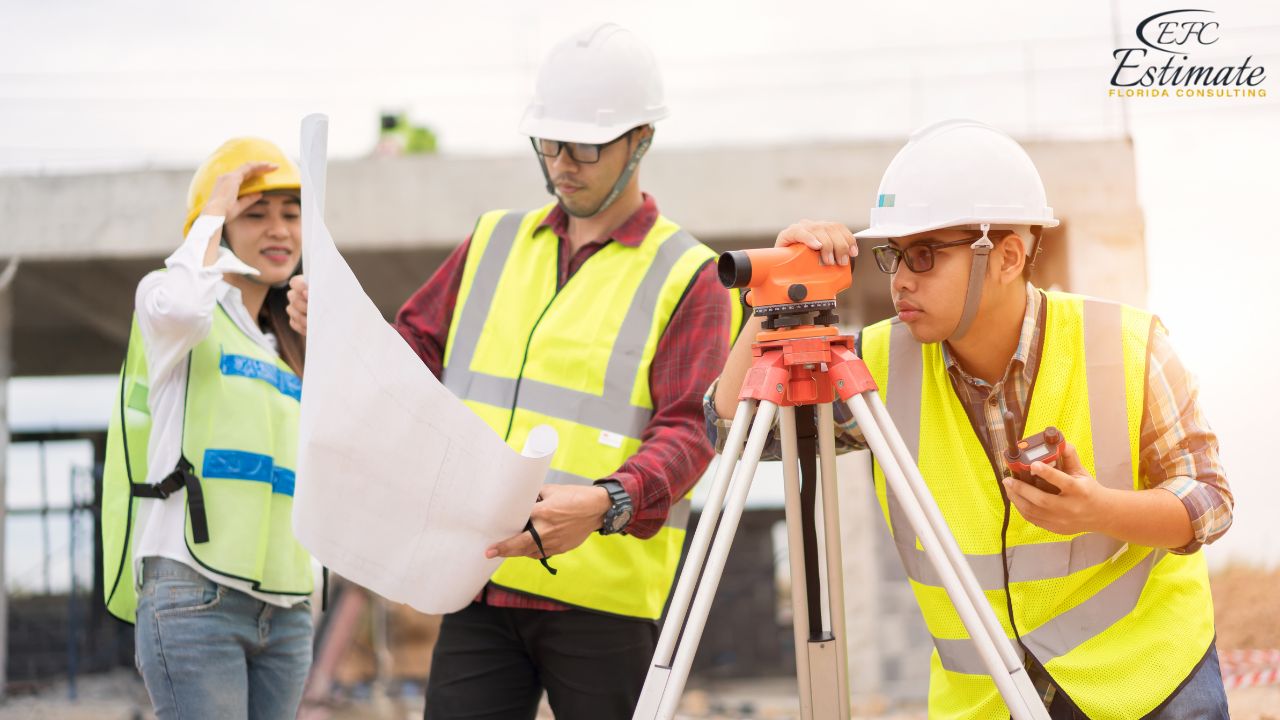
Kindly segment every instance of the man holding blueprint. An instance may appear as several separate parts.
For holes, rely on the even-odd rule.
[[[716,279],[713,251],[659,213],[655,199],[639,190],[638,167],[654,136],[653,123],[667,115],[657,64],[647,47],[621,26],[602,24],[573,35],[554,48],[540,69],[535,95],[519,127],[530,139],[555,202],[531,211],[494,211],[480,216],[471,235],[401,309],[395,326],[430,370],[512,448],[522,448],[534,427],[549,425],[560,441],[526,529],[488,547],[485,557],[506,559],[471,605],[444,617],[427,690],[426,718],[533,718],[544,688],[557,718],[629,717],[641,690],[685,537],[691,490],[712,457],[700,410],[703,391],[718,374],[740,322],[740,307]],[[299,278],[292,293],[295,327],[306,331],[307,289]]]

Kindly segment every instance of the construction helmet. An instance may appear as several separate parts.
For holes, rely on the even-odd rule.
[[[870,211],[870,227],[854,235],[859,238],[895,238],[947,227],[993,225],[1057,227],[1038,171],[1022,147],[1002,131],[980,122],[969,120],[946,120],[916,131],[892,160],[881,181],[874,207]]]
[[[854,234],[859,238],[898,238],[941,228],[976,226],[983,234],[970,246],[973,260],[960,320],[948,339],[959,339],[967,333],[979,309],[989,254],[994,245],[987,234],[993,226],[1054,227],[1059,224],[1047,202],[1044,187],[1038,171],[1023,148],[1004,132],[978,121],[957,119],[939,122],[916,131],[891,162],[881,181],[875,204],[870,213],[871,227]],[[1025,238],[1027,256],[1034,258],[1039,239]]]
[[[268,162],[278,166],[276,170],[250,179],[240,186],[238,196],[276,190],[301,190],[300,174],[296,165],[272,142],[260,138],[243,137],[229,140],[212,153],[198,168],[189,186],[187,198],[187,214],[184,230],[184,237],[208,201],[218,177],[234,170],[248,162]]]
[[[638,38],[625,28],[612,23],[602,23],[575,33],[556,45],[542,64],[537,77],[534,96],[518,126],[521,134],[541,139],[598,144],[613,140],[633,128],[652,123],[667,116],[662,80],[654,55]]]
[[[539,70],[534,96],[520,123],[520,132],[530,137],[567,142],[602,144],[618,138],[632,129],[655,122],[668,114],[663,98],[663,85],[656,61],[647,47],[629,31],[613,23],[602,23],[573,34],[555,46]],[[566,211],[577,217],[593,217],[605,211],[621,194],[630,181],[651,143],[651,133],[638,142],[606,197],[593,210],[577,211],[562,203]],[[548,193],[558,197],[545,160],[540,155],[538,159]]]

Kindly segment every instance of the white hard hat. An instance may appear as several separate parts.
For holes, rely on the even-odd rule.
[[[1023,148],[1005,133],[983,123],[970,120],[946,120],[916,131],[893,159],[881,180],[875,205],[870,212],[870,227],[855,234],[858,238],[895,238],[947,227],[988,224],[1053,227],[1059,225],[1046,201],[1046,194],[1039,173]]]
[[[630,129],[657,121],[667,116],[662,80],[654,57],[648,48],[631,32],[613,23],[602,23],[574,34],[554,46],[539,70],[534,96],[520,123],[520,133],[532,137],[569,142],[602,143],[615,139]]]

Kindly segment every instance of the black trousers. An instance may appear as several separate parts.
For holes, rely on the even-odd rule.
[[[659,629],[656,623],[577,610],[549,611],[502,608],[476,603],[443,619],[427,682],[425,720],[533,720],[544,688],[556,720],[629,720],[638,700],[656,645]]]

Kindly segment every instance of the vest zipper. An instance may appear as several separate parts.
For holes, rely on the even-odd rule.
[[[1057,682],[1023,642],[1015,618],[1011,591],[1009,585],[1009,567],[1007,533],[1011,519],[1012,504],[1003,485],[1004,470],[1000,467],[991,449],[984,446],[996,476],[1004,507],[1001,531],[1001,554],[1004,590],[1006,595],[1006,608],[1010,626],[1014,633],[1016,643],[1024,652],[1024,670],[1028,663],[1028,658],[1048,678],[1056,695],[1061,695],[1072,708],[1076,709],[1074,702],[1064,693]],[[1019,436],[1025,431],[1030,412],[1046,339],[1047,298],[1041,293],[1041,302],[1038,312],[1037,323],[1040,330],[1039,343],[1035,351],[1036,367],[1029,384],[1025,408],[1015,408],[1015,416],[1019,424]],[[971,415],[971,424],[976,419]]]
[[[523,377],[523,371],[526,365],[530,346],[536,329],[558,295],[560,291],[558,287],[551,299],[543,309],[531,329],[527,339],[518,373],[509,416],[508,425],[503,437],[504,442],[508,441],[513,424]]]
[[[556,264],[554,269],[556,290],[529,331],[516,381],[507,428],[504,434],[504,442],[509,441],[509,437],[513,427],[514,417],[518,404],[518,399],[522,382],[524,369],[526,365],[533,337],[541,321],[562,290],[577,273],[575,273],[566,279],[562,286],[559,279],[559,271],[563,250],[563,246],[559,237],[557,236],[557,245]],[[592,260],[588,258],[583,264]],[[579,272],[583,268],[579,267]]]

